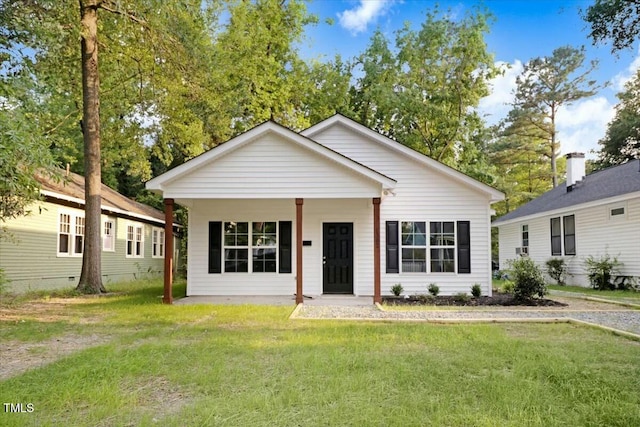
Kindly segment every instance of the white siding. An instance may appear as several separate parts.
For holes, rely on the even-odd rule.
[[[294,295],[296,287],[296,261],[294,248],[292,259],[293,270],[292,274],[270,273],[230,273],[208,274],[208,222],[213,221],[292,221],[293,227],[292,242],[295,246],[295,199],[259,200],[227,200],[195,201],[189,215],[189,246],[187,295]],[[343,200],[331,199],[306,199],[303,205],[303,240],[311,240],[311,246],[303,246],[303,291],[305,295],[322,295],[322,257],[323,253],[322,224],[326,222],[349,222],[354,224],[354,295],[373,295],[373,267],[372,204],[366,199]]]
[[[303,197],[326,198],[373,197],[379,195],[381,188],[380,184],[349,169],[285,139],[273,133],[268,133],[262,137],[243,146],[225,155],[214,162],[203,166],[165,186],[163,194],[165,198],[197,199],[216,198],[236,199],[247,198],[298,198]]]
[[[597,257],[607,254],[617,257],[624,265],[621,272],[625,275],[640,276],[640,197],[623,202],[611,204],[605,203],[598,206],[568,210],[558,214],[548,215],[530,220],[499,226],[500,267],[506,269],[506,260],[515,258],[515,247],[520,245],[520,230],[522,224],[529,224],[530,257],[544,269],[545,262],[551,258],[550,218],[575,214],[576,236],[576,256],[563,256],[569,268],[570,276],[566,279],[569,284],[588,286],[588,282],[584,269],[584,259],[590,255]],[[620,217],[610,217],[610,208],[625,206],[625,215]]]
[[[483,295],[491,295],[490,246],[490,213],[488,196],[467,187],[455,180],[399,153],[366,138],[344,126],[335,125],[314,136],[315,140],[332,149],[396,180],[397,184],[394,190],[395,196],[390,194],[384,197],[381,206],[381,247],[382,295],[390,294],[390,287],[397,283],[402,283],[406,293],[426,293],[429,283],[436,283],[440,288],[442,294],[469,293],[472,285],[476,283],[481,284]],[[386,274],[385,269],[385,221],[471,221],[471,274],[446,273],[428,274],[422,273]]]

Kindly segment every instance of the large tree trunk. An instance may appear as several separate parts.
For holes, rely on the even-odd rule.
[[[85,233],[82,268],[80,279],[76,290],[85,293],[98,293],[105,292],[102,282],[101,265],[101,180],[100,145],[99,88],[97,26],[97,10],[100,0],[79,0],[81,19],[82,82],[83,94],[83,115],[82,128],[84,144],[85,196]]]

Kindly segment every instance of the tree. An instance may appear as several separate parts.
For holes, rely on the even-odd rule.
[[[597,67],[597,61],[592,61],[586,70],[582,69],[585,58],[584,47],[578,49],[568,46],[555,49],[551,56],[534,58],[526,64],[522,73],[516,78],[515,98],[513,102],[511,115],[517,118],[520,123],[519,128],[524,129],[528,132],[532,129],[544,136],[547,143],[547,155],[550,160],[552,184],[555,188],[558,183],[558,177],[557,158],[560,152],[560,143],[557,139],[556,121],[558,109],[563,106],[569,105],[575,101],[593,95],[598,86],[594,80],[588,80],[589,73]]]
[[[581,10],[582,17],[590,26],[590,31],[589,36],[595,45],[609,40],[612,43],[611,52],[615,54],[622,50],[632,47],[640,32],[640,1],[636,0],[595,0],[594,4],[590,6],[586,10]]]
[[[599,141],[600,149],[598,153],[598,159],[596,167],[600,169],[624,163],[635,158],[640,158],[640,69],[638,69],[634,77],[629,80],[625,85],[625,90],[617,95],[620,101],[616,108],[615,117],[608,125],[605,137]]]
[[[391,48],[388,41],[380,31],[375,32],[368,48],[359,58],[358,63],[362,70],[362,74],[352,91],[352,105],[356,118],[366,125],[437,160],[463,168],[459,161],[480,163],[471,157],[470,153],[481,154],[475,147],[484,125],[475,110],[481,98],[488,94],[488,82],[497,72],[484,40],[484,35],[488,30],[489,15],[479,12],[468,14],[462,19],[455,20],[437,10],[428,13],[418,31],[407,25],[396,33],[395,48]]]

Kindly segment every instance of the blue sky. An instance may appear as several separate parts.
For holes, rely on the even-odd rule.
[[[587,50],[587,60],[599,60],[599,68],[591,75],[601,84],[609,84],[593,97],[579,101],[563,109],[558,116],[558,129],[563,153],[578,151],[586,152],[588,157],[595,157],[589,151],[597,148],[597,141],[604,136],[607,124],[614,115],[614,107],[617,101],[615,94],[621,90],[624,83],[640,65],[640,57],[637,42],[633,50],[621,52],[618,58],[611,54],[609,45],[593,46],[588,36],[588,31],[578,12],[592,4],[592,0],[486,0],[482,3],[494,16],[495,20],[486,39],[489,51],[493,53],[496,63],[509,67],[502,76],[492,82],[492,94],[481,102],[480,110],[491,124],[503,118],[510,107],[504,105],[510,101],[516,77],[522,69],[523,64],[535,57],[550,55],[555,48],[567,45],[578,47],[584,45]],[[394,32],[408,21],[417,29],[423,21],[426,11],[434,8],[436,1],[389,0],[314,0],[307,8],[321,19],[317,26],[308,28],[306,33],[308,40],[300,49],[305,58],[317,57],[332,58],[337,52],[347,59],[364,51],[374,30],[379,27],[390,40],[394,40]],[[444,0],[437,2],[442,10],[450,10],[453,16],[463,16],[481,2],[475,1],[453,1]],[[325,23],[327,18],[335,20],[333,26]]]

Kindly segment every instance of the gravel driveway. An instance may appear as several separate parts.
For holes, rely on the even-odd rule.
[[[569,304],[565,307],[479,307],[435,309],[431,307],[423,309],[396,307],[386,307],[382,310],[374,305],[364,306],[322,306],[302,305],[291,318],[320,319],[363,319],[386,320],[429,321],[437,322],[442,321],[518,321],[522,319],[546,319],[550,320],[557,319],[563,320],[572,319],[599,325],[640,336],[640,310],[613,304],[588,301],[584,299],[555,296],[551,296],[550,299]]]

